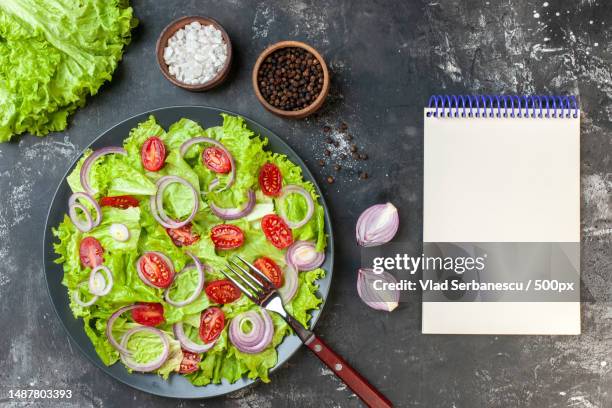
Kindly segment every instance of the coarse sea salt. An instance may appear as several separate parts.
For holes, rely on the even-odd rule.
[[[169,39],[163,55],[165,61],[168,66],[168,72],[179,81],[189,85],[203,84],[211,80],[221,71],[225,64],[228,56],[228,48],[220,30],[211,25],[203,25],[196,21],[189,24],[179,30]]]

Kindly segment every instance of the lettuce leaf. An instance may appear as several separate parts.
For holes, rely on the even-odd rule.
[[[85,105],[87,96],[96,94],[103,83],[110,80],[126,46],[130,41],[130,31],[137,23],[126,0],[84,0],[76,2],[49,0],[1,0],[0,5],[0,72],[0,142],[9,141],[13,136],[26,132],[41,136],[53,131],[60,131],[66,128],[68,116],[78,108]]]

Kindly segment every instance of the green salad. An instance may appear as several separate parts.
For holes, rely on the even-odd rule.
[[[326,244],[324,212],[312,183],[304,181],[301,169],[285,156],[265,150],[267,139],[255,135],[240,117],[223,115],[223,125],[205,129],[192,120],[182,119],[164,130],[152,116],[130,131],[122,145],[86,152],[67,179],[72,191],[66,216],[53,232],[58,240],[54,247],[64,271],[62,284],[67,287],[71,310],[76,318],[83,318],[83,328],[106,366],[121,362],[131,371],[155,373],[166,378],[172,373],[178,373],[197,386],[220,382],[224,378],[233,383],[244,376],[269,382],[268,371],[277,364],[276,348],[291,331],[282,318],[255,305],[223,274],[228,260],[240,258],[258,267],[266,276],[262,283],[276,285],[289,312],[307,328],[311,311],[321,305],[316,281],[325,275],[322,266]]]

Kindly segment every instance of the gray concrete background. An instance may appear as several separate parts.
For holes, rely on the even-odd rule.
[[[70,162],[101,132],[122,119],[149,109],[176,104],[203,104],[233,110],[257,120],[281,135],[307,162],[319,181],[331,210],[337,237],[337,262],[332,291],[317,329],[323,338],[401,407],[542,407],[603,408],[612,406],[612,310],[610,306],[612,271],[612,208],[610,27],[612,8],[607,0],[553,1],[440,1],[298,0],[270,1],[133,1],[140,23],[112,82],[72,117],[68,131],[40,139],[27,135],[12,143],[0,145],[0,243],[0,406],[51,406],[45,402],[14,403],[5,399],[8,388],[72,388],[75,397],[52,406],[85,407],[145,406],[156,407],[359,407],[360,401],[305,349],[272,376],[272,381],[221,399],[189,402],[157,398],[129,388],[104,375],[70,344],[54,313],[45,289],[41,252],[43,226],[51,195]],[[411,242],[413,252],[421,251],[422,107],[431,93],[568,93],[580,96],[582,108],[582,225],[583,335],[576,337],[425,336],[420,334],[420,306],[415,299],[388,315],[368,309],[357,297],[355,284],[360,255],[352,237],[355,219],[370,204],[391,199],[401,210],[400,240]],[[266,112],[256,100],[250,84],[251,68],[259,52],[270,43],[286,39],[306,40],[323,53],[333,73],[331,94],[321,114],[302,121],[284,121]],[[157,35],[169,21],[186,14],[210,15],[227,28],[235,47],[235,64],[226,85],[204,94],[192,94],[173,87],[159,72],[153,52]],[[371,157],[366,163],[348,161],[333,186],[323,181],[332,171],[316,164],[323,156],[323,125],[337,126],[344,120],[358,143]],[[355,172],[368,170],[369,180],[359,181]]]

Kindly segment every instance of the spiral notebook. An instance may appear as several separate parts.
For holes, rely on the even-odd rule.
[[[429,291],[423,292],[422,333],[462,334],[580,334],[580,161],[579,108],[575,97],[531,96],[469,96],[443,95],[432,97],[424,111],[424,199],[423,232],[424,256],[439,256],[469,259],[480,258],[485,267],[453,275],[452,279],[481,284],[489,281],[514,283],[513,289],[497,291],[473,289],[445,293]],[[440,281],[440,270],[423,270],[423,277]],[[561,283],[573,289],[558,293],[550,288]],[[536,281],[549,281],[538,291],[533,288]],[[516,282],[524,282],[519,290]]]

